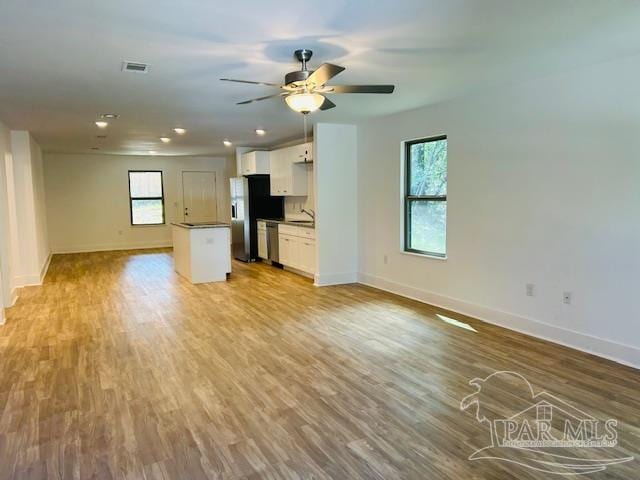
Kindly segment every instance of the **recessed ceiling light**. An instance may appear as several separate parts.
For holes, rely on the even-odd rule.
[[[119,116],[118,114],[110,113],[104,113],[106,114],[101,114],[100,117],[104,119],[115,119],[119,118]]]
[[[147,153],[149,153],[149,155],[154,155],[158,152],[151,150]]]
[[[107,135],[97,135],[96,138],[101,139],[106,139],[107,137]]]
[[[223,142],[223,144],[227,147],[231,147],[233,145],[232,142],[226,139]]]
[[[96,121],[95,124],[98,128],[106,128],[108,126],[108,122],[104,121]]]
[[[164,143],[168,143],[172,140],[168,137],[160,137],[160,140]]]
[[[99,148],[97,147],[91,147],[91,150],[99,150]]]
[[[260,136],[264,136],[266,133],[267,132],[263,129],[257,129],[256,128],[255,133]]]
[[[177,127],[173,129],[175,133],[179,134],[177,135],[182,135],[186,133],[186,129]]]

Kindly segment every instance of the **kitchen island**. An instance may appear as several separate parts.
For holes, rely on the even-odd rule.
[[[208,223],[173,223],[172,227],[174,263],[176,272],[190,280],[193,284],[211,282],[226,281],[227,274],[231,272],[230,229],[230,225],[222,222],[212,222]]]

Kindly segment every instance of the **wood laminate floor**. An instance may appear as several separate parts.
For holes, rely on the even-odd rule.
[[[640,375],[639,371],[359,285],[316,288],[305,278],[264,265],[233,263],[234,273],[227,283],[193,286],[173,272],[170,250],[54,255],[44,286],[25,288],[0,329],[0,478],[30,479],[94,478],[145,479],[521,479],[554,477],[513,463],[490,460],[469,461],[469,454],[490,442],[487,426],[477,421],[471,408],[461,412],[460,401],[476,389],[468,381],[486,377],[497,370],[513,370],[527,377],[536,391],[545,390],[598,418],[618,418],[619,444],[613,456],[640,456]],[[482,406],[487,416],[503,414],[518,405],[517,381],[512,389],[501,386],[488,395]],[[580,478],[639,478],[640,465],[636,459]],[[445,314],[471,326],[476,332],[442,321],[436,314]]]

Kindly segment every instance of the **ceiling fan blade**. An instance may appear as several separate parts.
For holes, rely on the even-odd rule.
[[[336,106],[332,101],[325,97],[325,99],[323,103],[320,107],[319,109],[323,111],[323,110],[327,110],[336,107]]]
[[[244,80],[232,79],[222,78],[221,81],[233,82],[240,83],[251,84],[260,85],[271,86],[280,88],[281,86],[282,85],[272,83],[264,82],[252,81]]]
[[[245,101],[239,102],[238,101],[237,105],[243,105],[255,102],[264,100],[281,96],[287,95],[290,93],[286,92],[281,92],[283,93],[278,93],[266,96],[256,98]]]
[[[328,63],[324,63],[317,68],[307,79],[307,83],[312,83],[317,86],[321,86],[325,84],[332,78],[340,73],[346,69],[343,67]]]
[[[334,86],[328,86],[324,93],[333,93],[337,94],[348,93],[358,93],[381,94],[389,94],[394,92],[395,86],[391,85],[338,85]]]

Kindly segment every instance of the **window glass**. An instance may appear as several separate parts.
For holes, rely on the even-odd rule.
[[[408,142],[407,141],[405,153],[406,158],[405,219],[405,230],[404,247],[406,251],[441,257],[446,257],[447,186],[447,140],[445,136]]]
[[[131,222],[132,225],[153,225],[164,224],[164,200],[163,193],[162,172],[158,171],[129,171],[129,187]]]
[[[162,197],[162,172],[130,172],[130,190],[131,198],[139,198]]]

